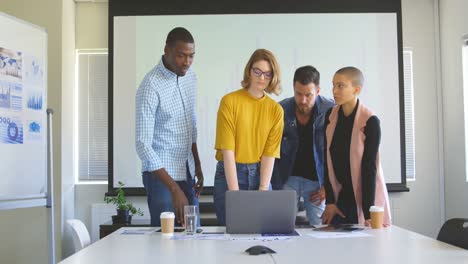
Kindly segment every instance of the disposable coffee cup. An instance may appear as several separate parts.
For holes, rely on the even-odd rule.
[[[172,212],[162,212],[160,216],[161,226],[161,233],[164,235],[173,235],[174,231],[174,226],[175,214]]]
[[[379,206],[371,206],[369,210],[371,218],[371,227],[374,229],[382,228],[383,226],[384,208]]]

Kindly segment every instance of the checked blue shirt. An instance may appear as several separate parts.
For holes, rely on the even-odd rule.
[[[197,135],[195,109],[196,87],[196,75],[190,68],[184,76],[178,76],[165,67],[162,60],[145,76],[136,93],[136,151],[142,162],[142,171],[153,171],[164,168],[175,181],[185,181],[187,176],[186,165],[188,161],[190,173],[193,178],[195,169],[193,154],[191,150],[192,143],[196,142]]]

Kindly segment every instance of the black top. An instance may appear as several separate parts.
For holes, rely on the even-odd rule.
[[[315,120],[313,114],[306,125],[302,125],[296,120],[297,125],[298,143],[298,147],[295,158],[294,166],[292,172],[292,176],[300,176],[307,179],[314,181],[318,181],[317,173],[315,164],[313,142],[314,135],[313,126]]]
[[[355,203],[354,193],[352,185],[350,165],[350,150],[352,130],[357,109],[359,105],[359,100],[356,106],[352,113],[348,117],[344,116],[342,108],[339,108],[337,124],[335,129],[330,147],[330,153],[332,162],[336,177],[342,186],[339,196],[340,203],[344,205]],[[376,160],[380,142],[381,133],[379,120],[376,116],[372,116],[368,120],[364,129],[365,138],[363,155],[361,163],[361,178],[362,200],[362,206],[365,219],[370,219],[370,215],[369,210],[370,206],[374,205],[375,198],[376,176],[377,171]],[[333,191],[328,176],[328,170],[327,163],[325,163],[324,170],[326,194],[326,204],[332,204],[337,203],[334,198]],[[325,124],[325,129],[328,127],[331,109],[326,113]],[[327,143],[325,135],[325,147]]]

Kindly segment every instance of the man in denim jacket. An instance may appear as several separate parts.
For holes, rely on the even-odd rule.
[[[297,69],[294,75],[294,97],[284,99],[280,103],[284,110],[284,127],[281,145],[281,159],[276,159],[272,179],[272,186],[274,190],[285,189],[296,190],[298,201],[303,198],[309,224],[314,225],[321,224],[321,216],[324,209],[325,191],[323,185],[324,181],[323,177],[324,157],[324,117],[327,110],[334,106],[334,102],[320,95],[320,89],[319,85],[320,79],[320,73],[312,66],[304,66]]]

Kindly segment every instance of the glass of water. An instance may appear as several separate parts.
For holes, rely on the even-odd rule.
[[[184,215],[185,231],[187,235],[192,235],[196,233],[198,216],[198,207],[195,205],[188,205],[184,206]]]

